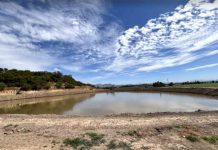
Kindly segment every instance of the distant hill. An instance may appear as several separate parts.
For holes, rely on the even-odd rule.
[[[85,84],[81,83],[83,82],[77,81],[70,75],[63,75],[62,73],[58,72],[48,72],[44,71],[34,72],[27,70],[24,71],[13,69],[10,70],[5,68],[0,68],[0,90],[2,90],[8,87],[20,87],[22,91],[23,90],[27,91],[28,90],[37,90],[55,88],[64,88],[68,89],[76,87],[74,86],[80,86]]]

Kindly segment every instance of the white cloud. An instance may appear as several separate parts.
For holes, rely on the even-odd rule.
[[[218,63],[213,63],[215,64],[210,64],[196,67],[186,69],[186,71],[192,71],[202,69],[214,67],[218,66]]]
[[[206,0],[193,0],[182,6],[178,6],[175,11],[162,14],[157,18],[150,19],[143,27],[135,26],[125,31],[118,23],[110,21],[107,23],[103,16],[108,14],[104,1],[96,0],[90,1],[84,0],[64,1],[52,0],[40,0],[45,8],[41,7],[36,7],[33,0],[26,2],[27,7],[21,6],[18,1],[0,1],[0,67],[36,70],[67,70],[71,72],[87,72],[98,73],[100,78],[97,77],[92,80],[98,80],[104,76],[111,77],[114,72],[125,73],[143,72],[156,70],[168,67],[172,67],[189,63],[204,57],[218,54],[217,47],[213,46],[217,44],[218,38],[218,0],[216,0],[212,3]]]
[[[0,54],[2,55],[0,62],[0,67],[16,67],[20,66],[19,69],[27,69],[34,70],[31,66],[35,66],[35,69],[40,69],[45,70],[49,68],[60,68],[69,70],[72,72],[79,72],[80,70],[88,65],[95,64],[96,62],[101,63],[106,63],[115,53],[110,49],[115,49],[115,40],[121,29],[118,23],[112,22],[106,24],[102,17],[106,13],[105,5],[103,1],[96,0],[92,1],[75,0],[70,2],[66,0],[61,1],[55,0],[44,0],[42,6],[38,5],[34,5],[34,1],[28,1],[27,3],[28,7],[24,7],[15,1],[0,2]],[[9,56],[16,60],[16,63],[11,63],[11,60],[4,57],[3,56]],[[103,25],[105,29],[100,29]],[[24,57],[28,54],[28,58]],[[34,60],[41,60],[38,62]]]
[[[163,14],[159,17],[154,19],[149,20],[143,27],[136,26],[125,31],[119,38],[118,44],[118,48],[116,51],[116,57],[111,65],[106,68],[106,70],[115,71],[121,71],[127,69],[135,69],[138,71],[151,71],[163,68],[176,66],[188,63],[206,56],[218,54],[216,51],[210,51],[214,48],[213,45],[217,44],[218,38],[218,0],[216,0],[212,3],[208,1],[204,0],[192,0],[185,5],[177,7],[175,11]]]
[[[13,45],[5,45],[1,43],[0,50],[0,67],[14,69],[12,68],[20,69],[24,70],[25,69],[36,71],[42,70],[46,70],[48,68],[53,64],[54,64],[56,60],[50,56],[45,52],[39,51],[33,52],[28,49],[28,48],[15,46]]]

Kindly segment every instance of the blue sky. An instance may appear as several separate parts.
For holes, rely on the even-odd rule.
[[[211,80],[218,79],[218,0],[133,0],[41,0],[0,0],[0,67],[22,69],[26,69],[36,71],[60,71],[66,74],[70,74],[76,79],[88,83],[106,83],[123,84],[148,83],[156,81],[171,81],[204,80]]]

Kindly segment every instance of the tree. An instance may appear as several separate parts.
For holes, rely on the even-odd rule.
[[[47,84],[43,86],[44,87],[42,88],[47,90],[51,88],[51,86],[48,82]]]
[[[169,86],[173,86],[174,84],[175,83],[171,82],[170,81]]]
[[[166,85],[163,83],[158,81],[154,83],[153,82],[153,87],[164,87]]]
[[[57,88],[62,88],[66,83],[66,88],[72,88],[75,86],[80,86],[84,85],[84,84],[78,81],[77,81],[69,75],[63,75],[59,72],[46,72],[44,71],[34,72],[27,70],[23,71],[14,69],[9,70],[4,68],[5,69],[0,68],[0,82],[4,83],[7,87],[21,87],[21,90],[35,90],[48,89],[51,87],[49,86],[55,84]]]
[[[65,83],[65,88],[68,89],[73,89],[74,87],[74,85],[70,83]]]

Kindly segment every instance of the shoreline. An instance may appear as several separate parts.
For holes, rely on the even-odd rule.
[[[101,92],[105,90],[88,89],[84,89],[80,88],[82,89],[68,89],[50,90],[32,91],[22,91],[22,93],[20,94],[16,94],[12,95],[10,94],[0,95],[0,102],[14,101],[18,100],[33,99],[41,98],[52,97],[64,96],[71,95],[84,94],[88,93],[92,93]]]
[[[57,119],[66,118],[103,118],[120,118],[118,117],[125,118],[132,118],[130,117],[137,118],[157,117],[174,116],[186,116],[188,115],[193,116],[210,115],[218,115],[218,110],[195,110],[197,111],[185,112],[162,112],[144,113],[127,113],[113,114],[107,115],[87,116],[73,115],[55,114],[0,114],[0,118],[3,117],[18,117],[37,118],[59,118]]]
[[[66,89],[52,90],[32,91],[22,91],[22,93],[20,94],[15,94],[11,95],[11,94],[0,95],[0,102],[14,101],[18,100],[27,99],[33,99],[51,97],[62,96],[73,95],[91,93],[96,93],[107,92],[111,93],[116,92],[157,92],[176,93],[191,94],[208,96],[211,97],[218,98],[218,88],[174,88],[170,87],[154,88],[132,87],[126,87],[124,88],[116,88],[112,90],[104,89],[81,89],[83,88],[77,89]]]
[[[213,97],[218,98],[218,88],[195,88],[181,87],[177,88],[179,87],[159,87],[161,88],[155,87],[146,88],[142,87],[126,87],[122,88],[122,87],[120,88],[116,88],[113,90],[111,91],[120,92],[132,92],[130,91],[135,92],[160,92],[177,93],[191,94],[200,95],[209,96]]]

